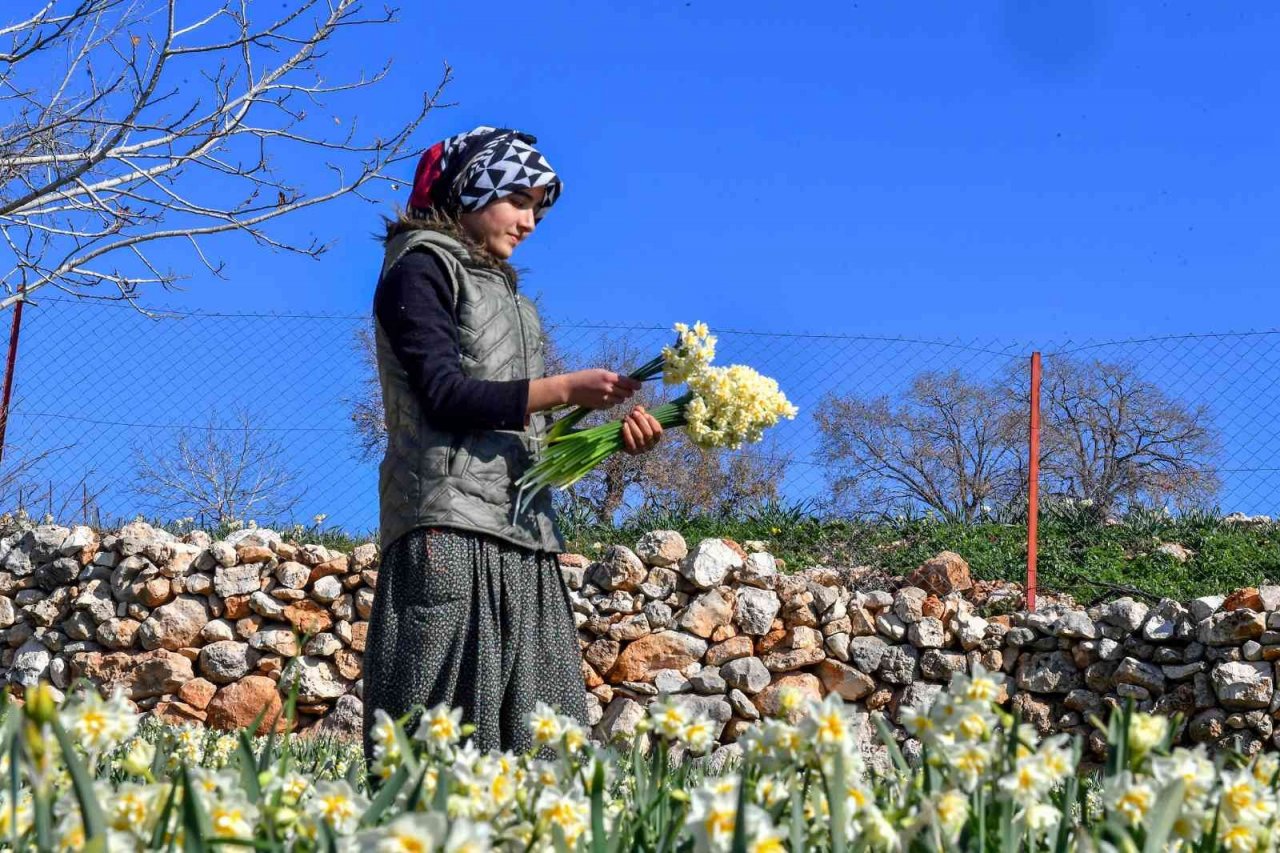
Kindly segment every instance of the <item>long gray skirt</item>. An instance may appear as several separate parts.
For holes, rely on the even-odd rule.
[[[420,705],[427,710],[441,703],[463,709],[463,721],[477,725],[473,739],[479,749],[528,750],[533,743],[524,719],[540,700],[585,724],[585,685],[568,592],[555,555],[526,549],[483,534],[443,528],[419,528],[397,539],[382,555],[364,656],[364,748],[367,762],[373,761],[370,733],[375,709],[381,708],[394,719]],[[412,736],[419,715],[416,711],[406,730]]]

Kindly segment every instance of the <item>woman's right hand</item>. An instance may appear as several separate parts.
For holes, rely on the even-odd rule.
[[[567,404],[596,409],[618,405],[633,396],[642,386],[638,380],[604,369],[588,369],[560,375],[564,389],[564,400]]]

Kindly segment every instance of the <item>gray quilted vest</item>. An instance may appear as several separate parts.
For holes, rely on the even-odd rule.
[[[404,369],[391,348],[386,333],[375,320],[377,355],[387,431],[387,450],[380,469],[381,544],[384,549],[407,531],[424,526],[450,527],[492,535],[525,548],[550,552],[564,551],[564,542],[557,529],[549,490],[542,491],[522,514],[512,516],[518,493],[514,483],[540,455],[540,445],[534,440],[545,433],[543,413],[533,413],[527,430],[475,430],[456,432],[434,426],[424,415]],[[543,377],[545,368],[541,325],[534,305],[520,294],[504,272],[472,264],[467,248],[453,238],[432,230],[418,229],[400,234],[388,241],[381,274],[385,275],[405,253],[415,250],[432,251],[448,272],[454,293],[454,315],[460,334],[462,371],[472,378],[496,381]]]

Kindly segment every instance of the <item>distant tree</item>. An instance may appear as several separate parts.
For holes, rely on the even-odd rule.
[[[1213,461],[1220,444],[1206,405],[1186,405],[1138,374],[1130,364],[1060,357],[1047,359],[1042,390],[1042,469],[1046,491],[1078,500],[1088,500],[1100,514],[1119,511],[1133,505],[1171,503],[1179,508],[1210,503],[1222,485]]]
[[[246,234],[259,245],[316,256],[328,245],[318,241],[295,243],[266,229],[275,219],[345,196],[364,197],[375,182],[401,178],[401,162],[417,154],[411,140],[440,91],[429,92],[384,136],[376,136],[325,107],[325,98],[368,89],[382,81],[387,69],[330,81],[324,67],[327,54],[342,35],[395,21],[393,8],[366,11],[360,0],[306,0],[277,4],[224,0],[198,5],[169,0],[51,0],[35,3],[9,3],[0,14],[0,251],[8,251],[0,308],[49,284],[72,294],[134,300],[145,285],[171,286],[179,277],[152,252],[161,243],[185,244],[195,262],[220,275],[224,264],[205,242],[215,234]],[[364,37],[358,45],[375,47],[380,40]]]
[[[346,401],[350,409],[350,417],[359,445],[359,457],[367,461],[381,458],[386,446],[387,434],[380,382],[377,366],[376,342],[373,330],[365,325],[355,332],[354,345],[362,367],[362,373],[358,388]]]
[[[750,508],[779,499],[781,484],[792,458],[770,441],[733,451],[702,449],[693,444],[682,429],[663,439],[670,442],[665,451],[654,458],[652,475],[641,487],[642,507],[683,516],[702,515],[737,517]]]
[[[899,401],[883,396],[868,399],[852,395],[828,394],[814,413],[820,436],[819,453],[830,474],[835,504],[858,514],[881,515],[906,506],[931,508],[947,519],[968,522],[977,518],[985,506],[1008,501],[1018,492],[1015,422],[1006,396],[1000,389],[965,380],[959,373],[928,373],[919,374]]]
[[[301,499],[296,476],[285,463],[284,446],[264,435],[246,409],[239,409],[229,423],[212,410],[202,427],[178,429],[167,443],[134,448],[136,474],[135,491],[155,511],[174,517],[190,516],[213,524],[258,517],[279,520],[289,515]]]
[[[932,509],[946,519],[967,522],[978,518],[984,509],[1024,502],[1028,473],[1028,392],[1025,366],[1011,367],[1001,379],[985,383],[967,381],[958,373],[920,373],[900,398],[830,394],[814,413],[820,436],[820,456],[826,466],[837,505],[860,514],[883,514],[905,507]],[[1062,357],[1046,358],[1041,393],[1041,493],[1090,503],[1100,516],[1140,504],[1202,505],[1221,488],[1212,460],[1219,444],[1206,408],[1183,404],[1124,364]]]

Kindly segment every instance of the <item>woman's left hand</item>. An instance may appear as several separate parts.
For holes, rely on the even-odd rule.
[[[663,432],[662,427],[653,416],[647,413],[642,406],[635,406],[622,421],[622,436],[625,452],[631,455],[636,455],[650,451],[658,444]]]

